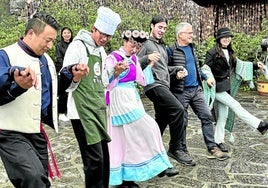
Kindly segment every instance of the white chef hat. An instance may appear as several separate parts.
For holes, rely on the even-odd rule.
[[[95,22],[94,25],[99,31],[108,35],[114,35],[114,33],[118,25],[121,21],[121,19],[118,13],[116,13],[109,8],[101,6],[101,7],[98,8],[97,13],[97,17]]]

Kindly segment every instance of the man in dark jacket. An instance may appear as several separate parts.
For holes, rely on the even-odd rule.
[[[224,154],[218,147],[214,140],[214,129],[212,121],[212,116],[209,108],[205,101],[202,86],[201,80],[201,76],[206,80],[208,85],[212,86],[214,84],[214,80],[206,77],[204,74],[201,75],[198,58],[194,50],[192,43],[193,35],[193,31],[192,27],[189,23],[183,22],[178,24],[176,28],[176,33],[177,41],[172,45],[167,48],[169,56],[169,66],[183,66],[187,71],[187,74],[185,74],[186,71],[181,71],[181,75],[177,75],[177,78],[171,78],[171,91],[176,97],[184,106],[185,110],[184,115],[185,115],[184,122],[187,128],[188,122],[188,110],[189,104],[194,112],[198,117],[201,121],[202,125],[202,130],[205,142],[209,153],[208,158],[216,158],[220,160],[224,160],[230,157]],[[180,150],[190,157],[186,144],[186,130],[185,128],[183,135],[183,139],[180,145]]]
[[[183,106],[170,91],[170,76],[175,77],[182,67],[168,67],[168,58],[167,54],[162,38],[166,30],[167,26],[167,19],[162,16],[158,15],[152,19],[150,26],[151,31],[149,39],[145,43],[138,54],[139,58],[142,68],[144,68],[152,61],[156,62],[152,68],[153,73],[155,82],[144,87],[144,90],[147,97],[153,102],[155,111],[155,119],[159,126],[161,133],[163,134],[168,124],[169,125],[170,131],[170,139],[169,146],[168,155],[173,157],[178,161],[188,165],[193,165],[192,160],[186,157],[180,152],[179,148],[179,144],[182,138],[182,134],[185,128],[184,125],[184,110]]]

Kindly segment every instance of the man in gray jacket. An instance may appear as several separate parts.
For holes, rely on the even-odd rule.
[[[167,19],[162,16],[158,15],[152,18],[150,26],[151,34],[150,32],[150,37],[143,46],[138,54],[139,60],[141,64],[142,68],[144,68],[152,61],[156,62],[152,69],[155,81],[155,82],[144,87],[144,90],[147,97],[153,102],[155,111],[155,119],[159,126],[161,133],[163,134],[168,124],[170,128],[170,138],[168,154],[169,156],[182,163],[188,165],[195,165],[192,160],[188,155],[183,152],[179,151],[179,143],[181,142],[183,133],[185,128],[184,125],[184,108],[183,106],[170,91],[170,76],[175,78],[182,67],[168,67],[168,58],[167,54],[162,38],[166,30],[167,26]]]

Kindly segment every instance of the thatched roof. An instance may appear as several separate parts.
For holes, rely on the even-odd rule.
[[[199,5],[204,7],[208,7],[212,5],[218,5],[216,6],[227,5],[248,4],[264,3],[268,3],[268,0],[192,0]]]

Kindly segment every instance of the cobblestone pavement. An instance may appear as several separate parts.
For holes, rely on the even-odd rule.
[[[236,118],[235,126],[232,133],[235,139],[234,142],[230,142],[229,139],[231,134],[227,131],[225,139],[231,150],[230,152],[231,158],[225,161],[219,161],[215,159],[209,159],[206,157],[207,153],[203,139],[201,129],[200,122],[192,112],[189,116],[189,125],[187,129],[187,136],[188,148],[197,165],[193,167],[182,165],[170,158],[171,162],[181,171],[179,175],[171,178],[165,177],[161,178],[157,177],[145,182],[140,182],[139,185],[144,188],[182,188],[186,187],[203,188],[253,188],[268,187],[268,137],[262,135],[245,124]],[[52,181],[52,188],[84,188],[84,177],[81,163],[82,163],[79,150],[70,123],[66,123],[60,122],[60,129],[59,134],[55,134],[50,128],[46,127],[48,134],[49,134],[53,149],[57,159],[62,176],[60,179],[56,179]],[[238,99],[242,105],[249,111],[261,119],[268,120],[268,96],[261,96],[256,93],[251,91],[246,93],[239,93]],[[8,179],[2,164],[0,161],[0,188],[10,188],[12,186]],[[149,114],[153,115],[154,111],[150,101],[146,98],[143,98],[146,110]],[[166,149],[169,139],[168,129],[163,136],[163,138]]]

